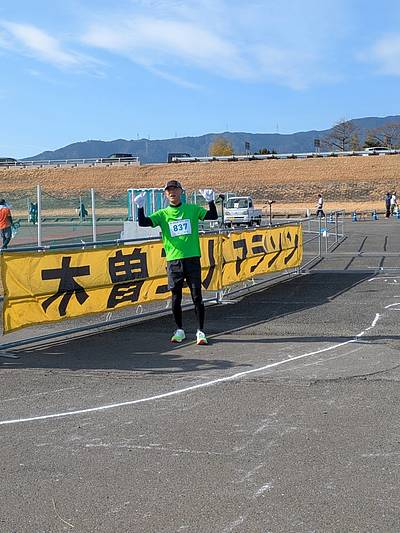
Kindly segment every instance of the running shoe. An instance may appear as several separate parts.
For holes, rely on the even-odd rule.
[[[208,343],[205,333],[199,330],[198,330],[196,335],[197,341],[197,345],[207,345]]]
[[[177,329],[171,338],[171,342],[176,343],[181,343],[186,337],[185,333],[183,329]]]

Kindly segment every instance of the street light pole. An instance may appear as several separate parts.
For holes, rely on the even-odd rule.
[[[276,203],[275,202],[274,200],[268,200],[267,203],[269,206],[269,225],[272,226],[272,204]]]

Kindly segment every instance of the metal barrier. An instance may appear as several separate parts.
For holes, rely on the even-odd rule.
[[[400,154],[400,149],[395,149],[385,150],[377,148],[369,150],[349,151],[310,152],[298,153],[286,153],[268,154],[264,155],[258,154],[233,155],[225,156],[205,156],[173,157],[171,160],[172,163],[190,163],[201,162],[224,161],[246,161],[265,160],[288,159],[302,159],[317,158],[340,157],[365,156],[382,156]]]
[[[131,156],[133,157],[113,158],[108,157],[100,158],[63,159],[51,160],[32,160],[28,161],[20,160],[0,162],[0,167],[12,168],[15,167],[21,168],[28,167],[42,167],[81,166],[94,166],[109,165],[113,166],[122,165],[140,165],[139,157],[135,156]]]
[[[235,294],[250,292],[267,284],[272,286],[285,278],[287,279],[304,274],[312,264],[316,264],[321,259],[323,255],[328,253],[344,239],[343,227],[344,211],[338,211],[325,218],[311,217],[281,222],[274,224],[261,226],[275,228],[292,223],[301,223],[303,230],[303,262],[301,266],[272,274],[266,274],[229,286],[218,292],[205,292],[204,302],[209,305],[223,303]],[[27,335],[22,338],[19,331],[10,334],[6,337],[11,341],[0,345],[0,351],[4,351],[19,347],[40,343],[63,337],[112,329],[131,324],[139,319],[168,314],[170,302],[165,300],[142,304],[106,313],[105,318],[103,313],[89,317],[84,315],[81,319],[70,319],[70,328],[63,321],[50,324],[51,328],[60,330],[38,336],[38,329],[49,329],[49,324],[40,326],[27,327],[24,331]],[[153,237],[147,238],[123,240],[119,239],[62,245],[34,246],[24,246],[9,248],[6,253],[14,253],[32,251],[42,252],[49,250],[76,249],[86,249],[91,247],[112,246],[119,246],[123,244],[141,243],[157,240]],[[216,231],[202,231],[201,234],[230,234],[243,231],[256,232],[258,228],[240,229],[227,229],[221,228]],[[182,308],[189,309],[193,307],[189,298],[187,297]],[[82,320],[86,323],[72,328],[73,323]],[[89,320],[93,322],[88,324]]]
[[[345,210],[340,210],[331,213],[324,217],[311,216],[307,218],[301,219],[303,226],[303,234],[306,238],[303,237],[303,248],[306,256],[312,255],[308,262],[301,264],[303,270],[316,259],[321,259],[324,255],[334,250],[344,238],[344,224]],[[316,246],[316,250],[309,251],[307,245],[312,243]]]

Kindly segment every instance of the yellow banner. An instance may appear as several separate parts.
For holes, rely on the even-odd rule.
[[[222,286],[226,286],[261,275],[299,266],[302,261],[302,230],[300,225],[288,225],[277,228],[260,228],[254,231],[245,231],[241,233],[233,233],[229,236],[224,235],[222,244],[223,258]]]
[[[5,333],[30,325],[76,317],[93,313],[110,312],[124,307],[167,298],[170,294],[167,284],[165,255],[161,241],[110,248],[56,252],[3,253],[1,260],[2,278],[5,295],[3,310],[3,329]],[[201,236],[201,257],[203,289],[216,291],[227,285],[273,271],[299,266],[302,258],[302,235],[300,226],[287,226],[280,228],[267,229],[224,235]]]

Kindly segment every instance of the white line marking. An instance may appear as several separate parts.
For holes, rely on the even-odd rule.
[[[386,282],[388,279],[392,279],[397,280],[398,278],[398,276],[387,276],[384,278],[377,276],[378,277],[373,277],[367,280],[369,282],[371,282],[375,280],[378,280]],[[395,281],[396,283],[398,282],[396,281]]]
[[[356,338],[362,337],[366,332],[374,328],[381,316],[379,313],[376,313],[375,317],[371,325],[365,329],[365,330],[360,333],[356,335]]]
[[[292,357],[257,368],[237,373],[232,375],[176,390],[144,398],[89,408],[46,415],[0,421],[0,425],[6,425],[43,420],[72,416],[94,412],[103,411],[120,407],[135,405],[175,396],[196,390],[213,386],[222,383],[239,379],[247,375],[259,372],[266,370],[321,353],[333,350],[349,344],[357,342],[358,338],[362,336],[376,325],[381,315],[377,312],[371,325],[352,339],[326,348]]]
[[[377,323],[380,318],[381,315],[378,313],[376,313],[376,315],[371,325],[372,326],[370,326],[365,330],[368,331],[372,329],[376,326]]]
[[[390,304],[386,306],[385,305],[385,309],[387,309],[395,306],[400,305],[400,302],[398,302],[396,303]]]

